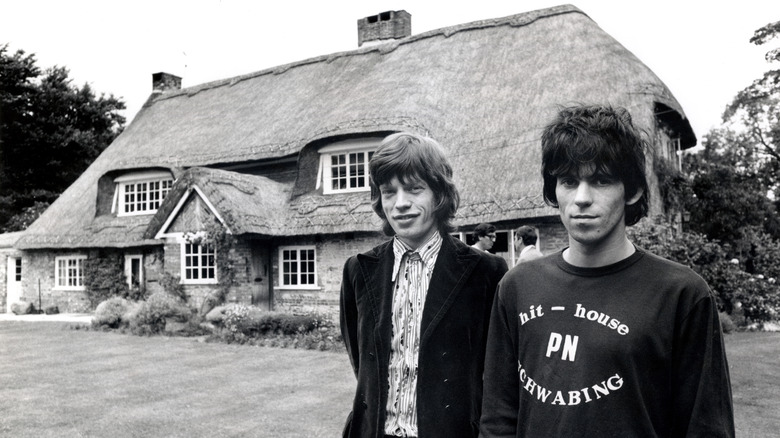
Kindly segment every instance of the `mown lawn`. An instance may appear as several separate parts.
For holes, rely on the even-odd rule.
[[[339,435],[351,403],[354,379],[345,353],[255,347],[200,342],[186,338],[148,337],[69,329],[67,323],[41,322],[0,322],[0,436],[24,437],[335,437]]]
[[[292,437],[338,437],[350,405],[354,384],[346,354],[207,343],[185,338],[146,337],[70,329],[67,323],[0,322],[0,436],[17,437]],[[780,421],[780,333],[740,333],[726,336],[732,378],[738,438],[776,437]]]

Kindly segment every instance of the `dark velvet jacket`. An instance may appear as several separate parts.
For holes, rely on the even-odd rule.
[[[485,346],[491,308],[497,284],[507,270],[507,263],[501,258],[469,247],[451,236],[443,234],[443,240],[427,293],[422,317],[417,390],[418,433],[420,438],[437,437],[477,437],[480,417]],[[367,252],[348,259],[344,268],[340,302],[340,316],[341,330],[357,381],[353,407],[344,430],[344,437],[383,437],[388,389],[388,368],[392,331],[392,274],[394,257],[391,239]]]

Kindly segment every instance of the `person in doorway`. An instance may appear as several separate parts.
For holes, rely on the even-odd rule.
[[[496,228],[494,225],[487,223],[480,223],[474,230],[472,236],[475,242],[472,246],[473,248],[484,251],[489,251],[494,246],[496,239]]]
[[[537,240],[537,230],[533,227],[525,225],[518,228],[515,232],[515,251],[518,256],[517,264],[540,258],[544,256],[536,246]]]
[[[480,417],[485,344],[492,303],[497,284],[507,269],[505,260],[482,251],[476,251],[449,235],[450,221],[459,206],[459,195],[452,179],[452,170],[440,145],[430,138],[408,133],[398,133],[385,138],[369,162],[369,176],[373,208],[384,223],[384,231],[393,238],[366,252],[349,258],[344,267],[340,298],[340,327],[357,382],[352,411],[344,428],[344,437],[477,437]]]
[[[518,265],[501,281],[494,303],[487,347],[481,437],[650,437],[733,437],[735,433],[729,371],[715,300],[706,282],[689,268],[656,256],[630,243],[625,230],[647,214],[649,201],[644,150],[646,143],[625,109],[606,106],[577,106],[562,109],[542,133],[543,199],[557,209],[568,234],[568,246],[558,254]]]

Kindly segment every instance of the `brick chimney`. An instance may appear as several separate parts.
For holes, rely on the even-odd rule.
[[[153,87],[152,93],[162,93],[168,91],[177,90],[181,90],[181,77],[176,76],[172,74],[163,72],[157,73],[152,73]]]
[[[411,14],[402,9],[398,11],[389,11],[364,18],[358,20],[358,45],[360,47],[367,43],[377,44],[394,39],[400,39],[411,35]]]

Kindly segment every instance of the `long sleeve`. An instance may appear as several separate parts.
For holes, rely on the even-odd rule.
[[[517,432],[517,418],[519,405],[518,390],[520,384],[519,380],[517,351],[511,323],[516,312],[506,310],[502,298],[500,284],[493,305],[488,336],[485,364],[483,399],[483,408],[480,423],[480,437],[488,438],[499,437],[515,437]]]
[[[676,392],[674,402],[674,437],[735,437],[732,397],[727,359],[717,311],[714,301],[710,295],[697,302],[679,326],[679,333],[676,339],[673,361],[674,385]]]
[[[346,262],[344,267],[340,293],[340,326],[341,332],[355,375],[358,376],[359,364],[359,352],[357,334],[358,319],[355,292],[352,281],[353,275],[350,275],[350,265],[355,263],[353,257]]]

